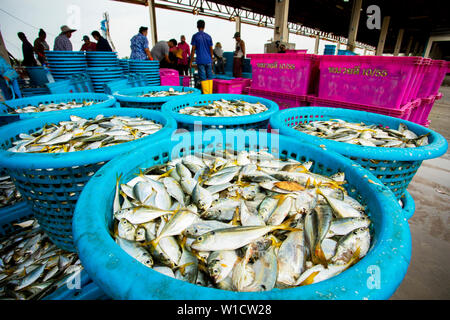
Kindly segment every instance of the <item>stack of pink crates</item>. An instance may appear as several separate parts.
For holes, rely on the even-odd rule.
[[[294,53],[272,54],[251,54],[247,57],[251,58],[252,70],[252,82],[249,91],[250,95],[266,98],[276,102],[279,106],[280,110],[292,107],[308,106],[307,95],[316,91],[316,86],[319,68],[319,61],[317,56],[300,52]]]
[[[180,79],[178,71],[174,69],[162,68],[160,68],[160,72],[159,70],[161,82],[161,86],[179,86],[180,84]]]
[[[435,100],[442,96],[437,93],[448,69],[449,64],[442,60],[435,60],[419,57],[356,56],[322,56],[320,60],[320,74],[317,95],[307,97],[312,105],[335,107],[360,110],[383,114],[415,122],[428,127],[429,123],[427,119]]]

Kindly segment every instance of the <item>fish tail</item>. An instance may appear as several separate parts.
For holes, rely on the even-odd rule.
[[[319,271],[314,271],[316,272],[311,273],[311,275],[310,275],[303,281],[298,285],[302,286],[312,284],[314,282],[314,278],[319,274]]]

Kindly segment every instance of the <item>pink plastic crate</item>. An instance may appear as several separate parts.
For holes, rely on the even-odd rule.
[[[180,82],[179,76],[167,75],[162,75],[160,76],[161,82],[161,86],[179,86]]]
[[[286,49],[286,53],[290,53],[301,54],[307,53],[307,49],[297,49],[299,50],[291,49]]]
[[[235,79],[229,80],[213,79],[213,92],[216,93],[225,93],[238,94],[242,94],[243,86],[243,82],[234,80]]]
[[[308,96],[307,99],[312,106],[319,106],[341,108],[355,110],[363,111],[381,114],[398,118],[409,120],[412,111],[417,107],[417,103],[413,102],[407,104],[403,106],[399,109],[394,109],[374,106],[359,104],[342,102],[333,100],[320,98],[311,96]]]
[[[236,79],[232,79],[236,81],[241,81],[243,86],[243,88],[248,87],[250,87],[252,82],[252,79],[244,78],[234,78]]]
[[[284,93],[288,93],[300,95],[306,95],[310,86],[310,78],[317,59],[315,55],[307,54],[285,53],[281,54],[249,54],[248,57],[251,58],[252,72],[252,83],[251,88],[256,89],[262,89]]]
[[[423,125],[427,120],[429,115],[436,100],[440,100],[442,97],[442,93],[438,93],[437,95],[431,95],[427,98],[423,98],[419,100],[421,100],[421,110],[420,117],[417,117],[416,121],[413,122],[419,123]]]
[[[431,101],[433,99],[430,99],[430,101],[425,101],[425,99],[418,98],[413,102],[417,105],[416,106],[411,112],[410,116],[408,120],[419,124],[422,124],[425,119],[423,119],[424,110],[426,103],[430,103]]]
[[[164,75],[165,76],[179,76],[179,72],[178,71],[174,69],[164,68],[160,68],[159,71],[160,76]]]
[[[182,76],[182,78],[181,76],[182,86],[187,87],[191,86],[190,85],[190,76]]]
[[[278,104],[280,110],[288,108],[298,107],[305,106],[309,106],[306,99],[306,95],[296,95],[277,92],[266,90],[250,88],[249,91],[249,95],[265,98],[273,101]]]
[[[385,108],[400,109],[406,104],[402,104],[404,98],[413,92],[416,79],[411,77],[416,76],[423,59],[419,57],[396,57],[374,56],[337,56],[327,55],[321,57],[320,66],[320,77],[318,91],[318,97],[337,101],[346,102]]]

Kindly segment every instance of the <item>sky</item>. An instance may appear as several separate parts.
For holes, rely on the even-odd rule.
[[[29,41],[33,43],[38,34],[39,28],[43,28],[47,33],[47,42],[53,50],[54,39],[60,32],[60,28],[63,24],[78,30],[72,34],[71,40],[74,51],[81,48],[83,35],[90,35],[93,30],[100,30],[100,22],[103,18],[103,13],[108,12],[110,19],[110,35],[120,58],[130,56],[130,38],[138,33],[139,26],[149,26],[149,12],[148,7],[107,0],[0,0],[0,29],[7,49],[15,58],[22,59],[21,42],[17,36],[17,32],[21,31],[25,33]],[[197,31],[196,26],[197,20],[201,19],[205,20],[206,26],[205,31],[211,35],[214,43],[221,42],[224,51],[233,51],[235,44],[233,37],[235,30],[235,22],[156,8],[156,15],[158,40],[179,39],[181,35],[185,35],[189,43],[192,36]],[[246,43],[247,53],[264,53],[264,44],[270,41],[273,37],[273,29],[242,24],[241,37]],[[307,49],[309,53],[314,53],[315,39],[294,34],[290,34],[289,42],[295,43],[295,49]],[[327,41],[321,40],[319,44],[319,54],[323,53],[325,44],[334,44]],[[362,49],[357,49],[357,53],[362,54]]]

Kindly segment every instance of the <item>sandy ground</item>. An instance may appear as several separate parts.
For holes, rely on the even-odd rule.
[[[414,216],[409,220],[412,238],[412,257],[407,274],[401,285],[391,299],[450,299],[450,173],[450,152],[448,152],[440,158],[424,161],[410,185],[408,189],[415,201],[416,209]],[[429,118],[431,122],[430,128],[438,132],[450,142],[450,87],[440,87],[444,97],[440,100],[436,101]]]

